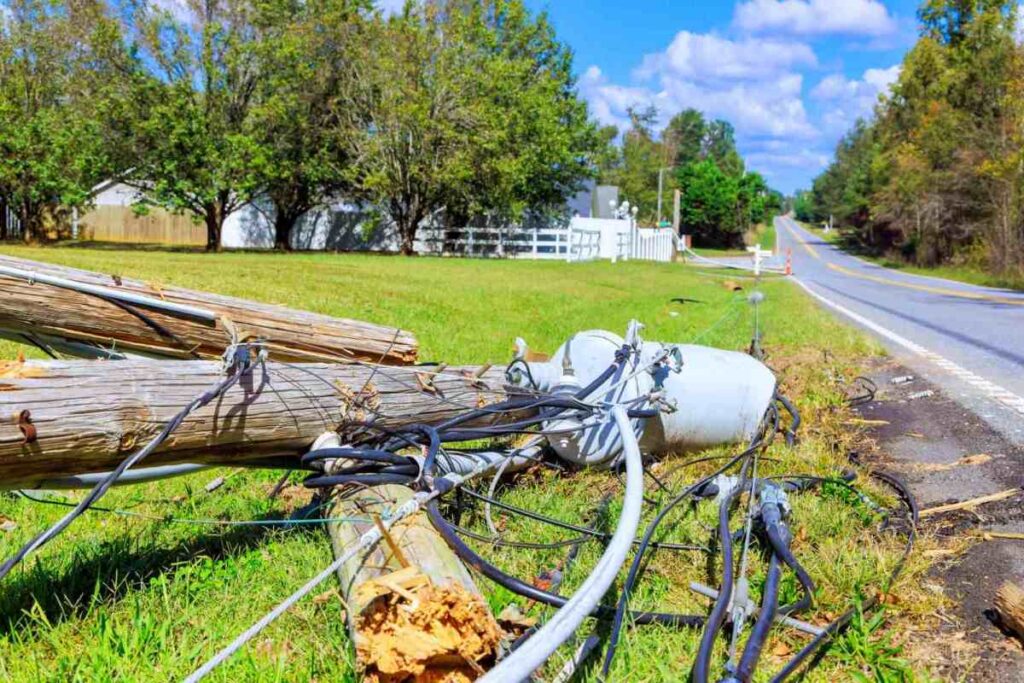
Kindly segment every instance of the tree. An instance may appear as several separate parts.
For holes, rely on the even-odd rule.
[[[685,232],[694,236],[702,245],[728,247],[736,246],[742,243],[743,226],[737,224],[736,217],[739,189],[737,179],[726,175],[712,159],[705,159],[685,166],[678,172],[678,182],[681,192],[681,224]]]
[[[896,251],[923,266],[987,251],[987,261],[998,273],[1024,269],[1024,237],[1021,226],[1024,173],[1020,164],[1022,117],[1020,84],[1024,78],[1023,50],[1016,40],[1017,3],[1006,0],[930,0],[921,7],[922,37],[904,59],[902,71],[872,123],[859,122],[837,147],[835,160],[814,183],[813,210],[819,215],[833,215],[864,244],[879,251]]]
[[[622,154],[617,142],[619,131],[615,125],[602,126],[597,132],[598,142],[598,151],[595,163],[599,176],[606,183],[610,177],[621,169],[622,161]]]
[[[252,129],[255,142],[266,159],[259,184],[274,205],[275,249],[291,250],[293,226],[310,210],[340,195],[351,195],[355,190],[348,175],[350,156],[348,141],[351,131],[344,126],[345,116],[338,111],[351,99],[352,82],[361,67],[355,61],[354,43],[364,40],[367,3],[362,0],[312,0],[300,3],[266,0],[256,5],[258,12],[254,20],[264,37],[255,46],[264,76],[258,80],[252,108]]]
[[[632,124],[623,136],[622,147],[622,165],[616,172],[607,177],[606,181],[619,186],[621,199],[629,202],[640,209],[639,217],[643,221],[652,223],[656,215],[659,170],[664,164],[664,148],[655,138],[653,129],[658,117],[657,109],[652,106],[642,108],[632,107],[627,110]]]
[[[737,184],[736,213],[736,222],[740,231],[744,233],[755,225],[765,222],[768,218],[768,210],[769,188],[763,177],[758,172],[751,172],[743,175]]]
[[[683,111],[672,117],[662,135],[665,145],[669,148],[672,165],[679,168],[704,158],[708,126],[703,115],[700,111],[691,108]]]
[[[731,124],[722,120],[715,120],[707,126],[703,153],[703,157],[714,161],[726,175],[736,178],[742,176],[744,169],[744,163],[736,147],[735,136],[735,130]]]
[[[131,75],[132,61],[123,48],[117,25],[106,13],[103,2],[87,0],[74,3],[52,3],[45,0],[11,0],[8,14],[0,23],[0,204],[9,205],[21,219],[25,240],[44,238],[47,228],[59,228],[67,209],[87,203],[90,188],[116,165],[124,143],[116,134],[125,111],[116,86]]]
[[[956,45],[965,39],[972,23],[981,15],[994,12],[1010,17],[1016,8],[1013,3],[1006,0],[925,0],[918,13],[925,35],[949,45]]]
[[[139,122],[137,128],[138,162],[125,172],[125,179],[145,192],[143,202],[191,214],[207,226],[207,250],[220,250],[223,224],[228,215],[249,201],[261,187],[269,157],[253,127],[252,111],[258,86],[263,75],[256,42],[264,35],[255,21],[258,7],[247,0],[188,0],[186,17],[175,16],[165,9],[142,6],[135,17],[136,34],[144,51],[143,62],[151,66],[153,75],[136,89]]]
[[[525,208],[556,207],[577,190],[582,180],[595,174],[599,143],[596,128],[588,121],[585,104],[578,98],[571,72],[571,52],[555,40],[553,31],[543,16],[532,18],[519,0],[489,0],[485,3],[452,0],[406,5],[403,12],[373,23],[359,62],[363,68],[349,108],[354,178],[363,198],[384,207],[400,231],[402,252],[412,253],[417,228],[423,220],[444,210],[461,217],[484,213],[506,218],[520,216]]]

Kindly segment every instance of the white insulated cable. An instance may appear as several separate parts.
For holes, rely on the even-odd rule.
[[[480,679],[480,683],[517,683],[529,678],[562,644],[569,640],[585,619],[589,617],[613,584],[631,549],[640,524],[643,500],[643,467],[639,445],[624,407],[618,406],[611,411],[622,437],[626,472],[626,488],[622,511],[615,531],[606,550],[590,575],[562,608],[553,615],[550,620],[521,646]]]

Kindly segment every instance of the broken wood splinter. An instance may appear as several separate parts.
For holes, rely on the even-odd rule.
[[[1021,493],[1024,489],[1018,488],[1014,488],[992,494],[955,503],[930,508],[920,511],[920,517],[924,517],[942,513],[972,508],[981,505],[1005,500]]]

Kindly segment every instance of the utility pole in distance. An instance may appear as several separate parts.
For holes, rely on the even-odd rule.
[[[662,221],[662,217],[664,177],[664,172],[667,171],[673,170],[674,167],[663,167],[658,169],[658,186],[657,209],[657,223],[660,228]]]
[[[673,232],[678,235],[680,233],[681,215],[681,189],[674,189],[674,196],[673,219]]]

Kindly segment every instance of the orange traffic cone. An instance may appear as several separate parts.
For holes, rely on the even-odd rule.
[[[786,255],[785,271],[785,275],[789,276],[793,276],[792,259],[792,252],[791,248],[787,248]]]

